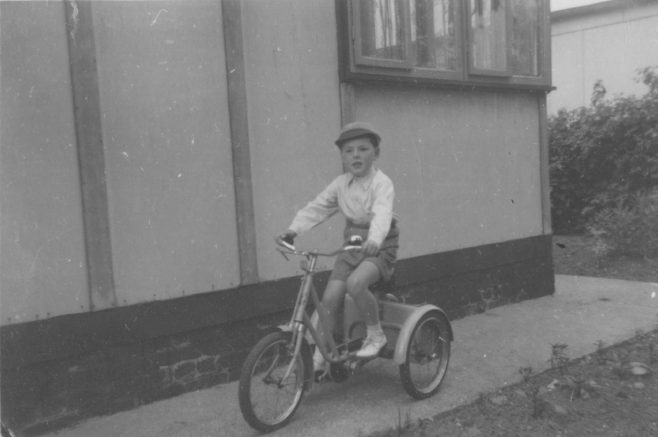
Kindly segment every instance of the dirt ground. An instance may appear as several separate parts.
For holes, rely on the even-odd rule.
[[[555,271],[559,274],[612,278],[658,283],[658,259],[631,259],[626,257],[609,259],[609,258],[597,259],[591,247],[591,238],[584,236],[553,236],[553,258]]]
[[[617,436],[640,437],[658,436],[658,319],[657,329],[647,333],[638,332],[632,339],[617,345],[597,344],[597,352],[576,360],[570,360],[568,345],[556,344],[547,349],[546,357],[552,368],[536,375],[531,368],[518,368],[523,378],[522,382],[491,393],[482,393],[474,403],[438,415],[430,419],[412,423],[408,418],[401,417],[396,428],[370,437],[415,436],[487,437],[540,436],[587,436],[608,437]],[[556,236],[554,240],[554,262],[556,273],[654,282],[658,282],[658,260],[609,259],[597,260],[590,248],[588,238],[579,236]]]

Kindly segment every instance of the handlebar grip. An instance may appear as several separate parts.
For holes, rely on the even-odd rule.
[[[294,251],[296,250],[295,246],[289,243],[282,239],[280,242],[281,245],[286,248],[292,251]]]
[[[295,247],[294,246],[294,235],[288,234],[286,234],[281,238],[282,242],[287,244],[287,245]]]
[[[281,246],[291,251],[295,251],[296,249],[294,245],[294,237],[288,235],[288,236],[284,237],[278,236],[275,240],[276,243]]]

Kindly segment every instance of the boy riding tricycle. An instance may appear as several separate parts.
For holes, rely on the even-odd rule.
[[[240,409],[249,424],[258,430],[269,431],[282,427],[289,421],[301,401],[304,392],[316,381],[343,381],[352,372],[376,357],[392,358],[399,366],[402,385],[413,398],[422,399],[435,394],[446,373],[449,359],[452,330],[445,313],[434,305],[410,305],[374,295],[370,289],[376,283],[390,281],[397,255],[399,232],[397,220],[393,212],[394,189],[391,179],[373,165],[380,153],[380,136],[368,123],[354,122],[344,127],[335,143],[339,148],[345,172],[332,181],[317,197],[298,212],[288,229],[276,238],[277,248],[282,254],[300,256],[306,259],[302,281],[290,322],[265,337],[255,345],[243,365],[239,387]],[[329,218],[339,210],[346,218],[343,247],[331,253],[298,250],[294,245],[294,238]],[[319,256],[336,256],[336,260],[321,302],[313,284]],[[309,316],[311,303],[316,312]]]

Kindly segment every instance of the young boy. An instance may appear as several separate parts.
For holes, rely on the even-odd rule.
[[[367,335],[362,347],[357,353],[358,358],[375,357],[387,341],[379,320],[377,300],[367,288],[382,279],[389,280],[392,274],[397,254],[399,232],[393,214],[394,189],[392,181],[374,165],[380,153],[380,136],[369,123],[354,122],[345,125],[335,143],[339,148],[345,172],[332,181],[320,194],[297,213],[287,231],[279,236],[290,241],[296,236],[321,223],[339,211],[346,217],[345,240],[358,234],[364,241],[360,251],[351,251],[340,254],[337,258],[322,299],[329,316],[328,333],[320,332],[321,339],[333,332],[346,292],[352,297],[366,323]],[[317,348],[314,357],[314,366],[316,371],[326,370],[326,362]]]

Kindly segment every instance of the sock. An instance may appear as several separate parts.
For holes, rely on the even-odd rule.
[[[368,325],[366,326],[367,330],[367,337],[371,337],[383,336],[384,334],[383,330],[380,323],[378,323],[374,325]]]
[[[313,362],[316,363],[321,363],[325,361],[324,357],[323,357],[319,347],[316,346],[313,358]]]

